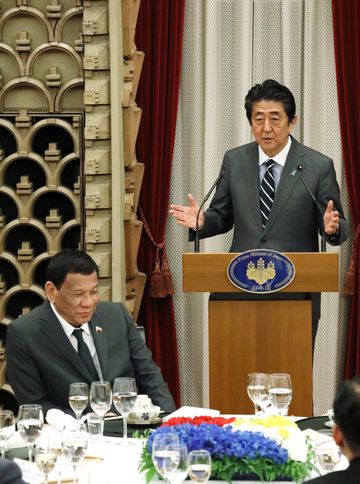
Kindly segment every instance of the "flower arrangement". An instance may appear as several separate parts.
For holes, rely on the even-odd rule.
[[[261,419],[248,419],[197,417],[195,418],[174,418],[169,420],[150,435],[143,450],[140,463],[140,472],[146,472],[146,483],[150,482],[156,474],[151,455],[152,443],[155,435],[161,433],[174,432],[178,435],[180,442],[186,445],[189,451],[197,449],[207,449],[212,455],[212,478],[222,480],[231,483],[233,479],[255,477],[262,481],[289,480],[300,482],[307,478],[314,467],[314,451],[310,443],[293,422],[283,417],[268,417]]]

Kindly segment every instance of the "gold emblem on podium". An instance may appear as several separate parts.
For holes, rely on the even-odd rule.
[[[251,280],[255,280],[259,284],[264,284],[268,281],[274,279],[276,274],[274,262],[270,261],[266,266],[264,259],[260,257],[255,265],[252,261],[248,263],[247,268],[246,274],[247,278]]]

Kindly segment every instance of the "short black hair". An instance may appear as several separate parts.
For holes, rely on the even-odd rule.
[[[360,456],[360,377],[356,376],[351,380],[345,380],[340,384],[333,404],[334,416],[334,420],[340,429],[348,446],[355,455]]]
[[[245,104],[246,114],[251,126],[252,113],[253,109],[253,104],[262,100],[281,102],[288,118],[289,123],[294,119],[296,112],[296,106],[295,99],[291,91],[285,86],[275,80],[269,79],[260,84],[254,85],[248,92],[245,98]]]
[[[46,279],[54,284],[57,289],[60,289],[66,277],[69,273],[89,275],[95,272],[99,275],[99,268],[93,259],[86,253],[80,250],[74,249],[64,249],[51,258],[47,267],[46,275]]]

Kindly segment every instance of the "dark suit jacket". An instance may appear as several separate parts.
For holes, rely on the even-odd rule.
[[[322,484],[360,484],[360,459],[354,459],[350,464],[348,468],[344,470],[332,472],[314,479],[307,481],[307,483]]]
[[[10,460],[0,458],[0,484],[25,484],[22,478],[22,473],[20,467],[15,463]]]
[[[292,144],[282,173],[268,221],[264,230],[262,226],[259,201],[260,197],[260,190],[258,157],[258,146],[256,142],[235,148],[225,153],[221,171],[222,176],[218,184],[217,189],[209,208],[205,213],[205,223],[199,231],[199,237],[204,238],[227,232],[234,226],[233,239],[230,252],[240,252],[257,248],[266,248],[283,252],[318,252],[318,231],[322,224],[322,218],[316,205],[299,178],[300,173],[297,169],[298,165],[302,165],[301,174],[318,201],[323,214],[330,199],[334,201],[334,207],[340,212],[340,236],[327,236],[327,241],[333,245],[338,245],[347,239],[349,230],[340,201],[340,193],[332,160],[324,155],[301,144],[292,137]]]
[[[65,334],[48,301],[45,301],[42,305],[14,321],[8,327],[6,348],[7,370],[10,383],[20,404],[25,403],[41,403],[45,413],[50,408],[58,408],[69,411],[68,399],[69,385],[73,382],[82,382],[91,383],[91,377]],[[139,392],[150,396],[154,404],[159,405],[166,413],[175,410],[175,405],[160,370],[154,362],[139,332],[134,325],[125,307],[120,303],[100,302],[89,324],[92,333],[104,379],[112,383],[115,378],[122,376],[135,377],[138,385]],[[96,331],[96,327],[102,328],[102,332]]]

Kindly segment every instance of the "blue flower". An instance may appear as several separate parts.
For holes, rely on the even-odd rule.
[[[205,423],[197,426],[187,423],[181,425],[177,425],[170,427],[160,427],[151,435],[148,441],[148,452],[151,453],[153,438],[158,434],[163,434],[171,432],[175,432],[178,436],[181,443],[186,445],[189,451],[199,449],[206,449],[211,453],[212,457],[220,459],[226,458],[242,459],[246,458],[251,460],[259,458],[264,458],[269,459],[276,464],[285,464],[288,460],[288,452],[283,448],[274,440],[259,432],[243,431],[233,431],[230,426],[223,427]]]

